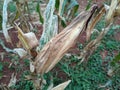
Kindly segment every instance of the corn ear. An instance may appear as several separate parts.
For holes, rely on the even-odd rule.
[[[34,65],[36,69],[36,72],[42,74],[49,72],[60,60],[69,49],[75,44],[78,37],[81,33],[82,32],[85,30],[86,30],[87,25],[89,22],[89,21],[94,13],[94,10],[95,12],[97,6],[95,5],[90,11],[82,12],[81,13],[79,16],[74,19],[72,23],[61,32],[50,40],[43,48],[37,56],[35,60]]]

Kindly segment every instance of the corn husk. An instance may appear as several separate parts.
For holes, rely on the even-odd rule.
[[[75,44],[78,37],[81,33],[82,32],[85,30],[86,30],[87,24],[88,26],[89,21],[94,13],[96,9],[96,4],[95,7],[94,5],[90,11],[83,12],[82,11],[80,15],[73,20],[73,22],[60,33],[51,39],[43,48],[37,56],[35,60],[34,65],[36,69],[36,72],[42,74],[46,73],[52,69],[60,60],[69,49]]]

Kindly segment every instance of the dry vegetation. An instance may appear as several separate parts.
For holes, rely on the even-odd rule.
[[[70,76],[73,74],[68,74],[69,73],[69,72],[70,71],[66,72],[64,68],[63,71],[65,71],[70,78],[68,78],[66,82],[54,87],[53,78],[51,74],[49,79],[44,76],[48,74],[51,72],[58,62],[66,57],[65,61],[61,62],[62,67],[61,65],[60,69],[65,67],[64,65],[67,65],[67,63],[71,64],[72,67],[74,67],[74,63],[68,63],[72,61],[72,59],[73,58],[68,58],[74,56],[74,59],[77,61],[78,65],[75,62],[75,67],[79,67],[82,63],[84,66],[83,62],[88,63],[90,58],[93,54],[96,55],[94,52],[97,50],[98,46],[100,46],[102,42],[102,40],[105,36],[110,30],[113,25],[115,20],[117,19],[120,14],[120,0],[111,0],[111,4],[109,5],[105,4],[98,7],[97,3],[92,5],[88,4],[86,10],[81,11],[79,15],[77,12],[79,5],[76,0],[71,0],[67,1],[61,0],[37,1],[31,0],[33,1],[25,0],[17,0],[13,1],[9,0],[5,0],[0,2],[4,3],[3,4],[2,14],[0,14],[2,22],[1,23],[2,29],[1,33],[4,35],[6,43],[12,46],[12,48],[8,47],[7,48],[3,41],[4,40],[0,40],[0,44],[2,47],[10,56],[13,55],[12,60],[14,61],[9,64],[9,67],[12,67],[14,65],[18,67],[15,67],[15,71],[12,75],[10,81],[8,85],[3,85],[1,81],[0,89],[4,90],[8,89],[9,90],[18,90],[21,88],[18,88],[20,84],[27,85],[24,89],[25,90],[59,90],[63,90],[70,84],[68,83],[73,83],[73,79],[72,78],[77,78],[74,76]],[[28,75],[23,75],[24,79],[20,78],[21,79],[17,80],[17,69],[21,68],[20,67],[20,65],[18,68],[19,62],[13,57],[17,57],[17,59],[22,60],[27,59],[28,64],[30,68],[29,73]],[[85,44],[81,44],[84,46],[83,47],[78,54],[75,55],[69,54],[69,57],[67,53],[78,41],[78,37],[83,35],[84,32],[86,36]],[[106,71],[107,75],[110,77],[114,76],[114,75],[116,71],[119,67],[118,62],[119,64],[119,55],[117,55],[111,62],[109,62],[115,65],[114,66],[110,66],[111,68]],[[11,39],[10,33],[12,33],[12,29],[16,32],[17,32],[15,36],[18,40],[16,45],[14,43],[15,41]],[[100,30],[95,29],[95,26],[101,21],[105,22],[103,26],[101,26]],[[109,81],[104,85],[102,87],[102,85],[97,88],[101,88],[108,87],[110,82]],[[12,9],[15,8],[13,11],[10,11],[6,8],[11,4]],[[36,26],[40,26],[44,27],[42,33],[40,33],[39,28]],[[1,53],[1,60],[3,63],[4,59],[4,55],[5,54]],[[98,32],[94,38],[95,39],[91,39],[93,34],[97,32]],[[0,64],[1,72],[4,65]],[[23,70],[19,72],[23,74]],[[115,66],[116,62],[118,66]],[[28,80],[25,83],[24,80]],[[118,50],[117,54],[120,52]],[[67,58],[71,60],[66,60]],[[95,63],[93,64],[97,63],[99,62],[93,62]],[[65,62],[66,64],[62,64]],[[87,68],[87,64],[85,64],[86,66]],[[71,90],[73,89],[69,87]],[[74,70],[70,69],[72,70],[70,72]]]

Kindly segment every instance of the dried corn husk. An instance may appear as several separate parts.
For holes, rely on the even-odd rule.
[[[34,63],[36,70],[36,72],[42,74],[46,73],[52,69],[60,60],[64,55],[76,42],[76,40],[81,33],[82,31],[86,30],[86,28],[92,16],[96,10],[96,7],[98,6],[94,5],[90,11],[83,12],[82,11],[80,15],[73,20],[73,22],[60,33],[51,39],[43,48],[37,56]]]

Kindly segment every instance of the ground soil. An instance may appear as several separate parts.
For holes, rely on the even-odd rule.
[[[15,30],[10,30],[9,34],[10,34],[12,41],[12,43],[9,43],[5,42],[5,40],[3,34],[0,33],[0,39],[4,40],[6,46],[9,48],[14,49],[12,48],[17,47],[18,40],[17,35],[17,31]],[[14,71],[15,70],[11,70],[7,67],[9,66],[6,66],[3,68],[3,72],[4,76],[1,80],[0,78],[0,85],[1,83],[8,84],[11,76]],[[1,53],[5,53],[4,55],[4,59],[5,60],[1,61],[1,56],[0,58],[0,62],[8,62],[8,65],[12,62],[9,61],[11,61],[9,57],[8,58],[9,54],[10,53],[6,53],[4,49],[0,46],[0,55]],[[79,11],[80,13],[83,9],[84,11],[88,3],[87,1],[89,0],[78,0],[79,4],[80,4]],[[69,51],[75,54],[79,54],[80,53],[79,50],[76,45]],[[97,3],[99,7],[107,0],[93,0],[92,3]],[[80,43],[84,43],[85,41],[85,35],[83,32],[83,35],[79,37],[78,42]],[[37,33],[37,37],[40,38],[42,31],[42,26],[39,26],[38,24],[38,28],[39,32]],[[57,76],[64,79],[68,78],[67,77],[64,72],[60,71],[61,73]],[[120,41],[120,30],[117,31],[119,32],[115,34],[114,37],[115,39]],[[107,51],[103,51],[102,53],[101,51],[102,58],[104,59],[106,57],[107,53]],[[120,24],[120,17],[116,22],[116,24]],[[60,70],[59,68],[57,69],[53,69],[53,73],[55,70]],[[20,74],[16,77],[19,78]],[[23,64],[23,62],[20,63]],[[115,53],[117,52],[116,50]]]

